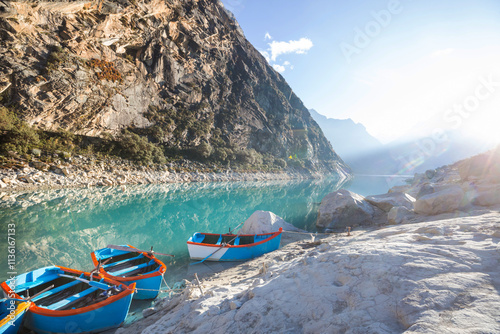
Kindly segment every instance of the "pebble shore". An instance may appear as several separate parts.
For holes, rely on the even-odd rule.
[[[192,161],[184,160],[164,165],[152,167],[140,166],[124,160],[97,160],[86,157],[78,156],[66,161],[59,160],[49,164],[39,161],[28,162],[16,160],[11,166],[0,169],[0,190],[5,191],[18,191],[52,189],[74,187],[114,186],[124,185],[199,182],[246,181],[279,180],[321,178],[323,175],[306,172],[291,171],[291,170],[275,172],[249,171],[237,171],[229,168],[222,169],[215,166],[209,167]]]

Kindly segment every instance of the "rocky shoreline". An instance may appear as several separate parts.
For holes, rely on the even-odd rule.
[[[26,162],[18,159],[9,161],[0,171],[0,190],[9,192],[17,191],[55,189],[75,187],[116,186],[126,185],[199,182],[251,181],[291,180],[302,179],[323,178],[327,175],[306,171],[300,171],[289,169],[282,171],[269,172],[263,171],[242,171],[218,167],[214,165],[209,167],[200,163],[187,160],[183,160],[173,163],[152,167],[140,166],[123,159],[107,159],[99,160],[82,156],[76,156],[65,161],[57,160],[53,163],[46,163],[39,161]],[[351,176],[344,171],[338,170],[338,177],[345,180]]]
[[[171,298],[156,300],[154,307],[143,311],[145,318],[129,325],[109,332],[117,334],[195,333],[220,332],[286,333],[500,333],[498,318],[500,311],[500,171],[500,153],[492,152],[416,176],[405,186],[392,189],[388,194],[364,197],[339,191],[325,197],[326,201],[347,196],[334,216],[335,207],[324,205],[323,218],[320,209],[318,223],[326,227],[338,222],[338,216],[353,214],[360,222],[351,234],[334,233],[315,240],[305,236],[303,240],[285,245],[281,249],[204,279],[200,285],[188,281],[183,292]],[[269,219],[268,225],[273,229],[273,221]],[[361,212],[353,211],[356,204]],[[372,218],[371,225],[363,223]]]

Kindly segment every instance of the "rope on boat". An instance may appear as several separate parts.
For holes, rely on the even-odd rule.
[[[181,292],[185,290],[185,288],[179,289],[173,289],[169,286],[164,277],[164,275],[162,275],[162,280],[165,285],[168,288],[166,289],[151,289],[139,288],[135,288],[135,290],[148,291],[152,291],[162,293],[168,293],[172,292],[173,293],[177,292]]]

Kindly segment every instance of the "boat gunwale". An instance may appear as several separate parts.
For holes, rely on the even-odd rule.
[[[153,272],[143,275],[138,275],[127,277],[122,277],[113,275],[107,272],[104,268],[100,267],[99,274],[102,276],[115,280],[122,282],[127,281],[132,281],[143,280],[149,278],[156,277],[164,274],[167,268],[165,264],[153,255],[150,255],[146,252],[137,252],[152,260],[154,260],[160,267]],[[96,250],[91,253],[91,258],[93,262],[94,266],[97,266],[99,262],[95,254]],[[135,247],[130,245],[126,245],[131,248],[138,249]]]
[[[241,245],[232,245],[228,244],[224,245],[220,244],[209,244],[190,241],[188,239],[187,244],[191,245],[195,245],[208,247],[223,248],[247,248],[262,244],[271,240],[277,237],[282,234],[282,227],[280,230],[276,232],[267,233],[259,234],[252,234],[238,235],[241,236],[258,236],[269,235],[269,237],[258,242],[249,244]],[[212,235],[233,236],[238,236],[234,234],[223,234],[209,233],[195,232],[193,235],[197,233],[208,235]]]
[[[32,306],[30,307],[29,311],[35,314],[52,317],[64,317],[85,314],[113,303],[135,292],[135,282],[128,286],[125,284],[107,277],[102,277],[106,283],[118,286],[123,286],[124,290],[113,296],[107,298],[100,302],[76,309],[64,310],[52,310],[36,305],[36,302],[32,302]],[[14,295],[17,299],[26,300],[13,291],[5,281],[0,285],[5,292],[9,295]],[[57,267],[63,271],[75,274],[83,274],[86,276],[90,277],[90,273],[78,270],[55,265]]]
[[[0,329],[6,325],[7,325],[13,320],[17,320],[18,316],[22,315],[22,314],[30,309],[33,305],[33,303],[28,301],[22,301],[24,302],[19,302],[19,303],[16,307],[15,312],[12,319],[9,316],[10,312],[9,314],[8,312],[4,318],[0,320]],[[10,300],[14,298],[6,298],[6,300]]]

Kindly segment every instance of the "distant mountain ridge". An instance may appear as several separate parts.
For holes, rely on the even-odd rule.
[[[320,114],[315,109],[309,109],[311,115],[322,129],[326,137],[331,143],[333,148],[352,169],[354,173],[365,174],[392,174],[397,172],[397,164],[387,151],[384,145],[380,143],[377,139],[368,133],[364,125],[355,122],[351,119],[342,119],[344,120],[329,118]]]
[[[362,124],[356,123],[350,119],[342,120],[329,118],[310,108],[311,115],[322,129],[325,135],[336,151],[352,169],[355,173],[373,175],[377,174],[382,175],[396,174],[407,175],[437,168],[474,155],[494,147],[494,143],[482,142],[457,130],[444,129],[432,135],[426,135],[425,126],[415,127],[407,136],[384,145],[368,133]],[[434,129],[441,129],[439,122],[431,119],[428,124],[435,124]]]

